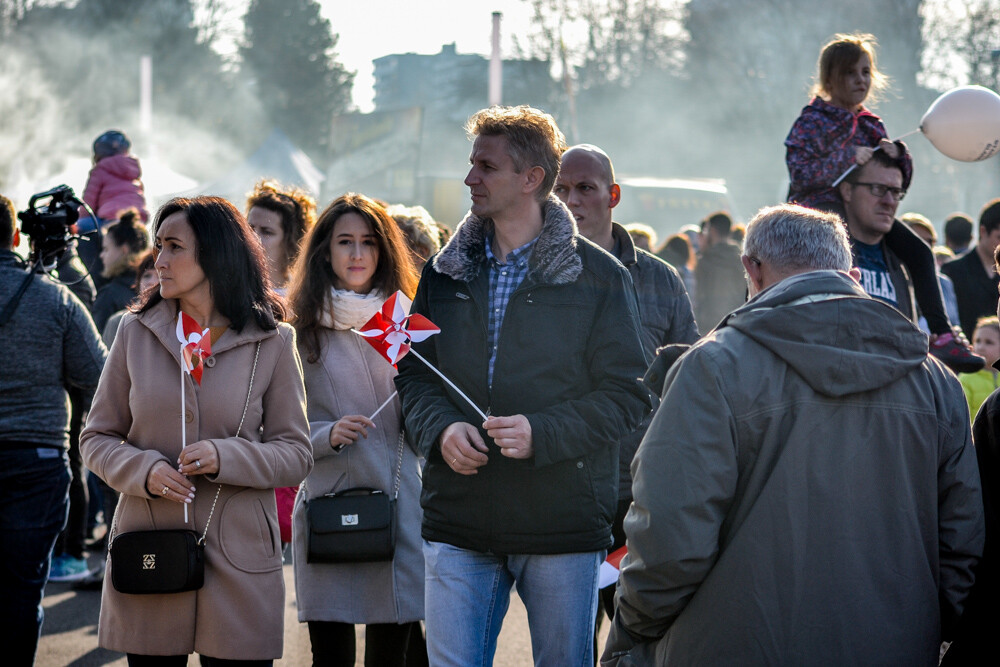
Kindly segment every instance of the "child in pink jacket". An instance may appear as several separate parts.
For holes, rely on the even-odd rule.
[[[109,130],[98,137],[93,144],[93,165],[83,195],[83,200],[91,207],[103,226],[118,219],[119,212],[132,207],[138,210],[143,221],[149,221],[141,178],[141,169],[138,159],[129,153],[131,143],[125,134],[117,130]],[[78,227],[81,231],[95,228],[91,220],[88,225],[89,214],[81,206]]]

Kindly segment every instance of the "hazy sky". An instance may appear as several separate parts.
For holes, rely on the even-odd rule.
[[[477,53],[488,56],[491,48],[491,14],[499,10],[503,15],[501,26],[501,45],[505,58],[511,55],[513,33],[521,34],[521,44],[526,44],[524,36],[531,14],[530,4],[521,0],[474,0],[463,2],[452,0],[368,0],[361,2],[350,0],[320,0],[324,17],[330,20],[334,32],[340,35],[337,48],[340,61],[350,70],[356,71],[354,101],[361,111],[371,111],[373,107],[373,59],[389,54],[402,53],[434,54],[440,52],[442,45],[454,42],[459,53]]]

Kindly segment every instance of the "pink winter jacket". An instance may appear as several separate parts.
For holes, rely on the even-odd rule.
[[[130,155],[117,155],[101,159],[91,170],[82,199],[91,207],[101,220],[116,220],[120,212],[130,207],[138,208],[143,222],[148,221],[149,216],[144,197],[144,188],[141,179],[141,168],[137,158]],[[81,218],[90,216],[82,206],[79,211]]]

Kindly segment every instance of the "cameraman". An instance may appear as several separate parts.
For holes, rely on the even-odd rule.
[[[69,408],[66,386],[74,386],[91,393],[97,384],[107,352],[84,305],[67,288],[52,282],[43,273],[28,274],[13,249],[16,237],[13,204],[0,195],[0,333],[6,358],[0,378],[0,513],[0,579],[5,585],[0,605],[0,645],[9,664],[30,665],[34,660],[42,619],[41,597],[48,573],[53,543],[66,521],[70,475],[67,460]]]

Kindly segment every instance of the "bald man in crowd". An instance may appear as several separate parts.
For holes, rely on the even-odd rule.
[[[621,200],[621,190],[615,179],[612,162],[604,151],[594,145],[582,144],[570,148],[563,155],[561,167],[552,192],[568,206],[576,221],[580,234],[612,254],[627,268],[632,278],[639,306],[641,342],[648,359],[652,359],[657,348],[674,343],[693,344],[699,336],[690,301],[682,280],[676,269],[657,257],[635,246],[627,230],[613,219],[614,209]],[[619,500],[613,528],[614,543],[609,551],[614,551],[625,544],[622,522],[632,500],[630,467],[632,459],[652,416],[645,419],[637,430],[624,438],[620,444],[619,463]],[[609,618],[613,616],[614,586],[602,589],[602,599]]]

